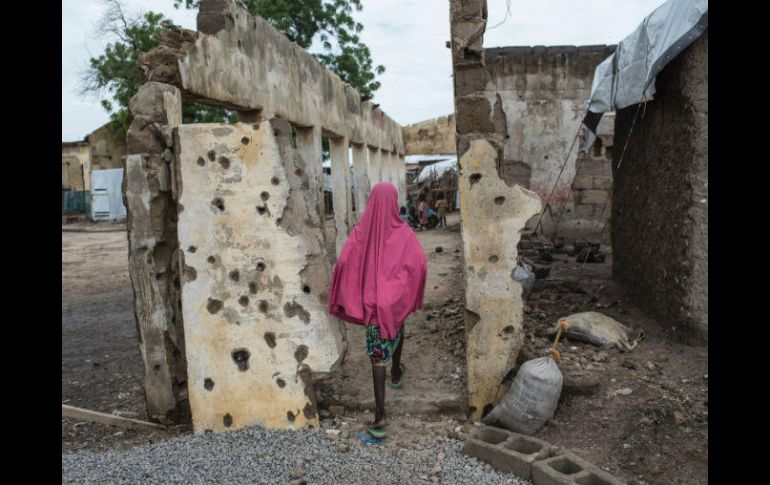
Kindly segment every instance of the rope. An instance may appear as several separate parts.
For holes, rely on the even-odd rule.
[[[544,205],[537,223],[534,230],[534,233],[537,233],[538,228],[541,227],[541,223],[546,210],[549,206],[550,201],[555,192],[559,181],[565,169],[573,148],[579,136],[582,124],[578,126],[578,128],[569,150],[566,155],[560,171],[554,184],[550,194],[547,199]]]

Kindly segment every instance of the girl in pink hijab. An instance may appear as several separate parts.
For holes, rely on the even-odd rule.
[[[392,358],[391,387],[400,388],[404,367],[400,361],[403,344],[403,324],[408,315],[422,307],[427,270],[426,257],[412,229],[399,218],[397,189],[389,183],[380,183],[374,186],[362,217],[351,233],[335,265],[329,300],[329,310],[331,314],[348,322],[366,326],[366,347],[372,366],[376,409],[374,421],[368,430],[371,435],[380,438],[385,436],[385,367]]]

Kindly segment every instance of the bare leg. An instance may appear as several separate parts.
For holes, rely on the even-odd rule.
[[[379,365],[372,365],[375,401],[375,410],[374,425],[379,426],[383,425],[385,420],[385,376],[386,378],[385,366]]]
[[[392,359],[391,378],[394,383],[399,381],[402,373],[400,365],[401,363],[401,356],[404,339],[403,334],[402,337],[394,352]]]

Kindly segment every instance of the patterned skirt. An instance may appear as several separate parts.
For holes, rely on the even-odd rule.
[[[389,362],[399,343],[403,337],[404,329],[403,324],[394,339],[390,340],[381,339],[378,325],[366,325],[365,329],[366,343],[366,347],[367,353],[371,361],[372,365],[379,365],[384,366]]]

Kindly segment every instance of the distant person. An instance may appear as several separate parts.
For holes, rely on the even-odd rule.
[[[386,182],[375,185],[360,221],[353,229],[336,263],[330,288],[329,310],[332,315],[354,324],[365,325],[366,349],[371,362],[374,385],[375,416],[367,431],[377,439],[385,436],[385,391],[386,365],[392,359],[390,387],[397,388],[401,386],[405,368],[401,363],[404,334],[404,322],[409,314],[422,308],[427,270],[425,254],[412,229],[398,218],[397,188]]]
[[[436,204],[437,214],[439,222],[438,225],[445,228],[447,227],[446,222],[446,218],[448,206],[447,202],[444,197],[444,193],[439,193],[437,196],[437,200]]]
[[[429,222],[429,217],[428,213],[430,208],[426,201],[426,197],[424,193],[419,195],[418,201],[419,201],[417,210],[418,214],[418,218],[421,231],[425,229]]]
[[[399,216],[400,220],[408,224],[409,224],[409,216],[408,216],[406,207],[402,206],[400,209],[400,213]]]

